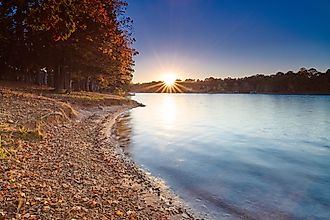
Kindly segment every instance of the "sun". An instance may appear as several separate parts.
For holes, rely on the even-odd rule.
[[[174,86],[176,79],[176,77],[172,74],[168,74],[164,76],[163,79],[164,82],[166,86],[170,87]]]
[[[156,94],[157,92],[162,93],[181,93],[185,91],[188,91],[188,87],[187,89],[182,83],[181,80],[177,80],[178,78],[178,74],[174,72],[167,72],[161,76],[161,78],[162,80],[151,85],[147,87],[149,89],[156,88]]]

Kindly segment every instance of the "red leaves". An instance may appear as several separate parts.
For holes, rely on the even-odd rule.
[[[130,76],[133,69],[133,56],[136,55],[135,51],[131,48],[134,41],[131,37],[131,30],[130,26],[133,22],[125,14],[127,4],[125,0],[43,0],[41,1],[24,1],[24,7],[19,11],[24,12],[20,18],[22,37],[15,40],[16,34],[12,33],[13,36],[5,37],[12,40],[8,40],[8,45],[15,45],[4,49],[3,52],[6,62],[11,64],[15,70],[29,69],[30,72],[35,71],[40,71],[40,67],[45,68],[51,72],[57,73],[56,67],[65,66],[65,71],[63,67],[59,79],[67,75],[62,72],[69,72],[73,80],[89,79],[94,80],[100,75],[107,75],[108,83],[103,83],[103,85],[110,85],[114,88],[118,87],[122,87],[123,81],[119,79],[120,75],[126,74]],[[9,12],[17,8],[17,1],[8,1],[10,6],[6,6],[0,5],[0,9],[6,10],[7,19],[13,23],[17,22]],[[19,54],[14,53],[9,56],[9,51],[22,51],[22,46],[26,53]],[[20,48],[15,46],[18,41]],[[58,80],[55,85],[62,83]],[[24,43],[19,41],[24,38]],[[10,25],[4,28],[10,29]],[[18,62],[22,59],[22,63]]]

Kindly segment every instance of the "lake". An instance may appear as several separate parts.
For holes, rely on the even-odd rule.
[[[122,126],[126,128],[126,150],[133,160],[151,174],[164,180],[169,187],[193,208],[216,219],[330,219],[330,96],[269,95],[251,94],[136,94],[134,99],[146,105],[146,108],[137,108],[130,111],[127,116],[122,118]]]

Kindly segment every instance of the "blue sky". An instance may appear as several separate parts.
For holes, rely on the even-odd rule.
[[[261,73],[268,74],[280,71],[297,70],[301,67],[314,67],[322,71],[330,67],[330,0],[280,0],[274,1],[248,0],[129,0],[128,14],[134,21],[134,35],[137,40],[135,47],[140,53],[135,59],[136,63],[134,78],[134,82],[142,82],[156,80],[161,80],[166,73],[174,73],[177,78],[198,78],[202,79],[210,76],[217,77],[239,77]]]

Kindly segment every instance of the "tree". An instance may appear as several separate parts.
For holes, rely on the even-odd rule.
[[[131,19],[125,15],[127,3],[122,0],[18,0],[14,1],[0,1],[0,23],[2,28],[0,32],[0,64],[3,69],[8,68],[26,78],[28,72],[36,73],[42,68],[47,69],[49,73],[54,73],[56,91],[61,92],[69,88],[71,79],[86,81],[86,88],[88,88],[87,82],[102,82],[103,86],[123,87],[131,82],[134,64],[133,57],[137,53],[132,47],[134,40],[130,31],[132,23]],[[7,79],[9,74],[5,72]]]

